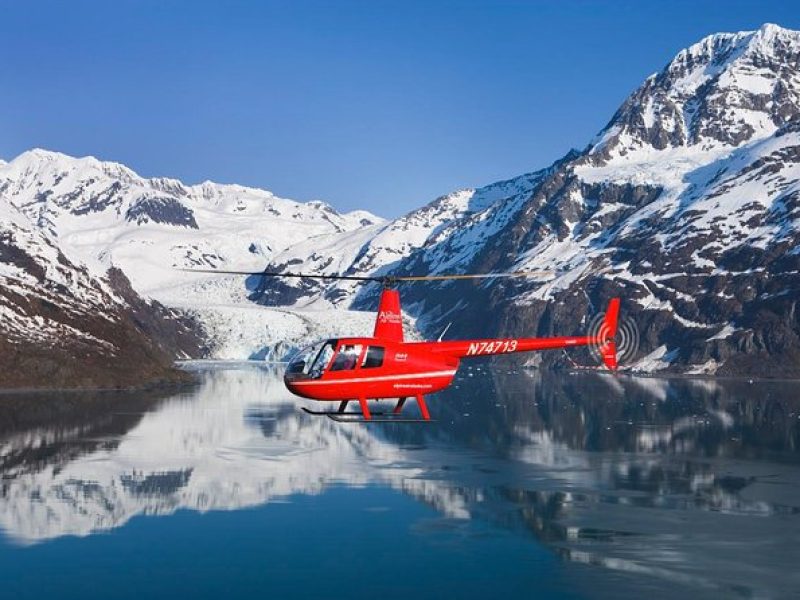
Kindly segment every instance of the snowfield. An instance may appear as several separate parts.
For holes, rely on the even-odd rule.
[[[325,302],[292,311],[260,306],[249,300],[245,277],[197,275],[184,269],[262,270],[270,258],[295,244],[317,245],[320,238],[374,231],[384,221],[365,211],[340,214],[323,202],[300,203],[274,196],[267,191],[235,185],[223,185],[207,182],[192,187],[168,178],[144,179],[123,165],[34,149],[0,166],[0,221],[23,236],[43,237],[43,243],[26,242],[25,248],[45,265],[58,266],[58,250],[100,282],[112,266],[124,271],[138,294],[197,317],[208,334],[212,358],[284,357],[284,352],[318,337],[371,332],[371,314],[332,308]],[[14,329],[19,333],[40,331],[42,326],[20,322]],[[23,277],[12,264],[0,263],[3,275]],[[46,273],[52,280],[70,286],[54,267]]]

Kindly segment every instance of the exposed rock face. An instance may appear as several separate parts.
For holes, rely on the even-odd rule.
[[[126,213],[126,220],[136,223],[140,225],[148,222],[170,224],[198,229],[193,211],[173,198],[155,198],[145,198],[129,207]]]

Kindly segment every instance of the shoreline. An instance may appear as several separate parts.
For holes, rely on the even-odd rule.
[[[199,380],[193,375],[191,371],[175,369],[186,374],[186,379],[158,379],[133,386],[109,387],[24,387],[14,388],[0,387],[0,397],[19,394],[24,395],[34,394],[65,393],[73,394],[86,393],[124,393],[175,390],[194,387],[199,384]]]

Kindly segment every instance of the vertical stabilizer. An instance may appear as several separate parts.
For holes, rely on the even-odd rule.
[[[373,337],[394,341],[403,342],[403,337],[402,318],[399,293],[396,289],[385,289],[382,292],[374,330]]]
[[[601,342],[600,351],[603,361],[610,370],[615,370],[618,368],[617,357],[617,349],[615,340],[617,333],[619,316],[620,298],[612,298],[609,303],[601,328],[600,333]]]

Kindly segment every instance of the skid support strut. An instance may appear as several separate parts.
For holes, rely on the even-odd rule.
[[[430,421],[430,415],[423,395],[418,393],[415,397],[418,406],[422,417],[422,420],[426,421]],[[398,401],[395,407],[392,412],[393,415],[399,415],[401,412],[407,399],[406,397],[401,397]]]
[[[372,418],[368,404],[366,398],[360,397],[358,400],[363,417],[366,421],[370,421]]]
[[[430,415],[423,395],[419,393],[416,397],[416,400],[421,413],[424,420],[429,421],[430,419]]]

